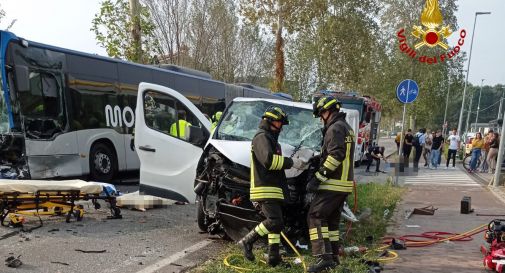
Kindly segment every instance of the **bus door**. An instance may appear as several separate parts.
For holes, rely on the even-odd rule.
[[[192,187],[196,174],[196,168],[204,147],[210,135],[210,122],[188,99],[175,90],[163,86],[145,83],[140,83],[138,92],[135,119],[135,145],[140,161],[140,191],[144,193],[174,200],[186,202],[194,202],[196,197]]]

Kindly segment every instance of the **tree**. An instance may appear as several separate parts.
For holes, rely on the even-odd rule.
[[[106,0],[101,3],[100,12],[96,14],[92,22],[92,30],[95,34],[98,44],[106,49],[108,55],[112,57],[119,58],[141,63],[148,63],[153,61],[154,53],[157,48],[158,43],[154,37],[154,26],[151,21],[149,13],[145,6],[140,5],[139,9],[140,19],[132,18],[127,0]],[[141,48],[141,54],[138,54],[138,43],[136,44],[132,30],[136,21],[140,25]]]
[[[154,35],[159,43],[159,50],[160,56],[157,58],[163,63],[169,63],[184,66],[191,66],[191,61],[188,54],[189,47],[188,36],[189,30],[188,26],[190,22],[189,8],[191,4],[191,1],[183,0],[143,0],[151,15],[153,26],[154,24]]]
[[[248,23],[261,24],[270,27],[275,36],[275,76],[272,88],[275,93],[283,90],[285,71],[284,40],[283,33],[285,28],[289,34],[302,29],[315,15],[319,15],[321,11],[325,10],[326,1],[322,0],[309,1],[297,0],[240,0],[240,9],[242,14],[246,19]]]

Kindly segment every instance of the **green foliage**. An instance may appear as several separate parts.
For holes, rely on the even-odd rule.
[[[154,55],[153,52],[157,46],[157,42],[154,38],[154,26],[151,21],[149,12],[144,6],[140,5],[140,16],[139,20],[141,33],[140,32],[141,42],[141,55],[137,54],[139,49],[135,44],[132,32],[134,21],[130,13],[129,4],[127,0],[104,0],[101,4],[100,11],[95,16],[93,20],[91,29],[95,34],[96,39],[99,45],[105,48],[107,53],[111,57],[118,58],[141,63],[151,63]]]
[[[370,183],[357,185],[358,203],[358,207],[361,211],[365,208],[371,208],[372,212],[371,216],[364,222],[353,226],[350,237],[343,241],[344,246],[365,245],[367,236],[372,236],[375,240],[371,247],[380,244],[380,240],[386,231],[387,223],[392,215],[396,205],[400,200],[403,189],[387,184]],[[224,259],[227,258],[231,265],[249,269],[243,272],[258,273],[300,273],[304,272],[301,264],[294,264],[293,262],[296,256],[288,257],[285,261],[291,264],[291,268],[280,267],[272,268],[265,265],[264,248],[257,248],[254,253],[257,258],[255,262],[250,262],[244,259],[241,254],[241,250],[234,244],[230,244],[219,256],[208,261],[199,267],[195,268],[191,273],[236,273],[237,271],[224,265]],[[349,256],[340,258],[343,265],[329,273],[337,273],[349,272],[358,273],[367,273],[367,268],[359,261],[363,258],[360,255],[356,256]],[[314,261],[309,251],[302,251],[305,263],[309,264]],[[353,196],[349,196],[348,204],[354,204]],[[390,210],[385,218],[384,216],[384,210]],[[367,256],[373,257],[372,253]]]

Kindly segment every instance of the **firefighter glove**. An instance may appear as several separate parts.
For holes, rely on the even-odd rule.
[[[306,191],[310,193],[314,193],[318,190],[320,182],[320,180],[318,180],[315,176],[307,183],[306,190]]]
[[[292,158],[293,162],[293,166],[292,167],[296,169],[302,170],[305,169],[306,166],[308,162],[300,158]]]

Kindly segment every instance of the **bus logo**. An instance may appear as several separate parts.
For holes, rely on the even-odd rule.
[[[110,105],[106,105],[105,109],[106,121],[106,125],[109,127],[122,127],[124,123],[125,126],[130,128],[134,126],[134,123],[135,119],[133,110],[128,106],[124,107],[122,111],[120,107],[116,105],[113,107]]]
[[[466,37],[466,30],[464,29],[460,30],[458,44],[453,48],[449,50],[449,46],[443,41],[453,33],[449,26],[443,26],[443,17],[440,9],[438,0],[427,0],[421,14],[421,22],[422,26],[413,26],[412,36],[416,38],[418,42],[414,46],[412,49],[407,43],[407,39],[404,28],[397,32],[397,36],[400,50],[412,59],[417,59],[420,63],[434,64],[443,62],[453,58],[457,54],[459,53]],[[425,46],[430,48],[439,47],[446,51],[438,56],[420,56],[416,50],[424,47]]]

